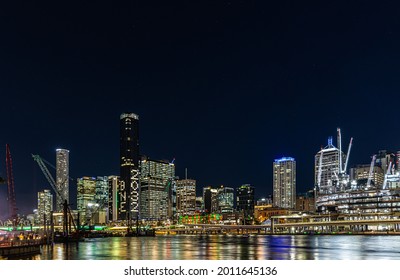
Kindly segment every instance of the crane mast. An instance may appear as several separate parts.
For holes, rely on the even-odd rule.
[[[373,155],[370,167],[368,178],[367,184],[366,188],[367,187],[369,190],[371,182],[372,178],[373,171],[374,165],[376,159],[376,155]]]
[[[346,158],[343,172],[345,173],[347,172],[348,160],[350,155],[352,144],[353,138],[351,138],[350,141],[347,154]]]
[[[338,141],[337,139],[338,144],[339,154],[339,174],[342,174],[342,170],[343,168],[342,163],[343,165],[342,161],[342,157],[341,142],[341,132],[340,128],[337,128],[337,133]]]
[[[387,179],[389,174],[390,176],[392,165],[392,161],[390,161],[387,171],[387,174],[386,172],[384,182],[382,187],[384,188],[382,189],[387,189]]]

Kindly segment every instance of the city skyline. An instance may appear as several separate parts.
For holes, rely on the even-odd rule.
[[[352,136],[354,143],[348,166],[367,164],[378,150],[400,151],[399,134],[392,123],[398,116],[394,106],[400,88],[397,81],[400,59],[397,52],[400,46],[398,35],[400,24],[396,9],[398,5],[389,8],[365,3],[361,6],[354,4],[320,3],[315,5],[272,3],[246,4],[222,1],[206,5],[190,3],[185,4],[151,5],[137,3],[127,6],[118,3],[111,6],[80,7],[37,6],[32,4],[9,10],[3,18],[8,24],[3,36],[0,90],[5,104],[0,112],[4,123],[0,140],[0,177],[5,177],[5,143],[10,145],[13,162],[17,206],[21,212],[32,211],[26,207],[35,204],[37,192],[49,187],[36,163],[31,158],[31,154],[38,154],[53,163],[55,149],[62,148],[70,150],[70,177],[119,175],[118,116],[124,112],[136,112],[140,117],[140,141],[141,153],[156,159],[176,160],[176,174],[183,178],[185,167],[199,187],[222,184],[233,187],[248,183],[255,187],[257,197],[272,193],[271,163],[276,157],[289,156],[296,158],[298,192],[314,187],[314,157],[329,136],[335,136],[337,126],[342,128],[344,148]],[[7,192],[6,185],[0,185],[0,212]],[[76,182],[70,182],[70,189],[76,188]]]

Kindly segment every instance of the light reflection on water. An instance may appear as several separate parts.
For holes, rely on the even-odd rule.
[[[213,235],[205,236],[182,235],[178,236],[164,236],[136,238],[112,238],[92,239],[76,244],[55,244],[54,248],[44,247],[41,255],[31,257],[31,259],[86,260],[192,260],[357,260],[400,259],[400,237],[396,236],[253,236],[249,237]]]

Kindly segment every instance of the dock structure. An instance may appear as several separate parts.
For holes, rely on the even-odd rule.
[[[0,257],[6,257],[4,258],[15,257],[22,257],[27,255],[40,254],[41,250],[41,246],[43,245],[43,240],[41,239],[34,239],[32,240],[14,240],[0,241]]]

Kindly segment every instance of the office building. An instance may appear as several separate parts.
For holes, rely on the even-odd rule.
[[[96,178],[95,193],[95,204],[98,205],[93,217],[93,222],[97,224],[104,224],[108,222],[108,176],[97,176]]]
[[[294,209],[296,202],[296,162],[294,158],[288,157],[284,157],[275,160],[273,164],[273,203],[274,207],[282,208],[287,209]]]
[[[340,191],[339,182],[339,164],[340,166],[339,154],[341,153],[342,158],[341,162],[343,163],[347,156],[332,144],[332,136],[328,140],[328,145],[324,148],[319,151],[315,156],[314,173],[315,185],[317,188],[317,194],[328,194],[335,193]],[[320,161],[321,163],[321,170],[320,167]],[[322,159],[320,158],[322,154]]]
[[[112,175],[114,176],[108,176],[108,221],[114,221],[112,222],[118,221],[119,217],[118,215],[119,205],[119,198],[118,200],[119,195],[119,191],[120,181],[119,176]]]
[[[203,208],[206,213],[217,213],[218,211],[218,199],[217,201],[218,190],[210,186],[208,186],[203,188]]]
[[[77,179],[77,210],[79,214],[80,220],[80,224],[93,224],[92,217],[93,219],[93,214],[97,211],[99,206],[96,202],[95,198],[96,192],[96,177],[83,177]]]
[[[375,165],[381,167],[385,175],[388,171],[389,166],[391,168],[390,173],[397,169],[396,164],[398,160],[397,158],[397,154],[391,152],[386,150],[379,150],[377,156],[376,154],[376,158]]]
[[[367,187],[368,180],[371,166],[370,164],[365,164],[361,165],[355,165],[357,166],[350,169],[351,179],[356,181],[357,185]],[[371,180],[370,185],[375,187],[382,188],[384,180],[385,174],[381,166],[375,165],[372,168]]]
[[[118,220],[128,220],[137,219],[139,215],[139,196],[140,192],[139,177],[139,116],[132,113],[123,113],[120,117],[120,176],[119,199]]]
[[[56,195],[56,212],[63,212],[63,204],[65,199],[69,204],[69,151],[65,149],[56,149],[56,185],[58,192]]]
[[[305,212],[315,212],[315,205],[314,190],[311,190],[304,193],[297,194],[296,197],[296,211]]]
[[[273,199],[271,195],[267,196],[269,197],[264,197],[257,200],[256,203],[257,206],[265,206],[270,205],[272,208],[273,200]]]
[[[255,191],[254,187],[249,184],[244,184],[236,189],[236,207],[237,211],[241,213],[245,221],[249,222],[253,219],[254,215],[254,199]]]
[[[224,186],[220,186],[217,190],[217,203],[218,213],[222,214],[225,213],[233,213],[234,209],[234,189],[229,187]]]
[[[165,220],[173,218],[174,198],[173,196],[175,187],[175,168],[174,164],[167,161],[148,159],[150,158],[144,157],[141,161],[141,171],[140,182],[141,186],[140,199],[140,219],[149,220]]]
[[[37,222],[40,226],[46,224],[44,223],[45,221],[47,226],[50,222],[51,218],[51,213],[53,210],[53,196],[50,190],[45,189],[41,192],[38,192],[38,199],[37,218]]]
[[[177,180],[176,183],[176,211],[178,216],[183,215],[194,215],[194,214],[196,210],[196,180],[188,179],[184,179],[182,180]]]
[[[196,203],[195,212],[198,213],[202,212],[204,209],[204,207],[203,196],[197,196],[196,199]]]

